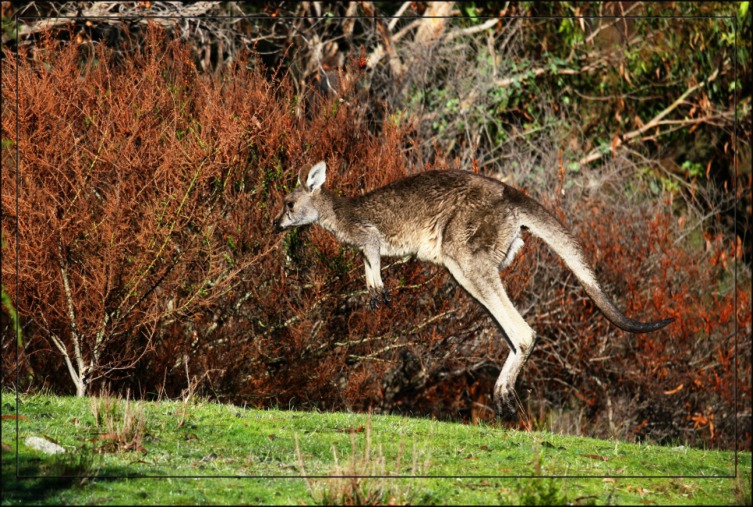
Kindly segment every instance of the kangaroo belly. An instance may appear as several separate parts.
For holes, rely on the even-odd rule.
[[[381,256],[393,257],[414,256],[419,260],[436,264],[441,264],[442,260],[441,249],[441,238],[437,231],[426,231],[426,232],[410,234],[397,238],[384,238],[381,245],[380,252]]]
[[[436,235],[432,235],[422,242],[416,254],[417,259],[427,262],[438,264],[442,264],[441,246],[439,237]]]

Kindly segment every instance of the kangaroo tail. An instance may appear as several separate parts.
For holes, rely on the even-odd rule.
[[[659,321],[645,323],[629,318],[619,310],[600,287],[593,271],[586,259],[581,246],[577,239],[564,227],[560,221],[536,201],[521,194],[515,198],[526,201],[526,205],[521,207],[519,213],[521,225],[525,226],[535,235],[543,240],[556,253],[561,257],[583,286],[586,292],[596,305],[613,324],[626,331],[634,333],[644,333],[660,329],[673,322],[673,318],[664,319]]]

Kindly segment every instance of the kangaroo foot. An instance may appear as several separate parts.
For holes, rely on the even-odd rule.
[[[514,392],[508,392],[504,394],[495,393],[494,398],[494,408],[498,419],[504,421],[516,421],[518,418],[518,409],[516,399]]]

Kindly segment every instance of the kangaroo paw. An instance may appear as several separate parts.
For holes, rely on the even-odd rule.
[[[371,290],[369,291],[371,296],[369,303],[369,307],[371,311],[376,310],[379,306],[379,302],[380,298],[378,293],[375,291]]]
[[[383,289],[381,294],[383,302],[387,307],[391,307],[391,300],[389,292],[387,289]]]
[[[507,396],[497,395],[495,393],[494,400],[494,407],[498,419],[504,421],[516,421],[518,418],[518,411],[515,399],[514,393],[507,393]]]

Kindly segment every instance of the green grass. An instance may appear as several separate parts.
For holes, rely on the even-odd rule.
[[[93,415],[89,399],[22,394],[19,409],[19,476],[45,476],[41,478],[16,478],[16,421],[13,394],[2,394],[3,505],[118,504],[308,504],[334,501],[343,503],[361,493],[361,501],[425,504],[544,504],[549,502],[579,504],[751,504],[751,453],[739,453],[739,478],[705,478],[734,474],[734,453],[728,452],[617,442],[539,432],[520,432],[490,425],[467,425],[417,418],[346,413],[323,413],[247,409],[211,403],[153,402],[140,404],[146,424],[137,446],[123,440],[120,448]],[[27,436],[41,436],[59,443],[70,453],[49,457],[27,447],[23,442]],[[335,479],[323,478],[301,479],[301,464],[309,476],[343,473],[404,475],[408,478]],[[650,479],[626,477],[647,475],[703,476]],[[571,478],[548,479],[549,475],[567,475]],[[454,476],[487,476],[468,479]],[[335,466],[333,445],[339,462]]]

